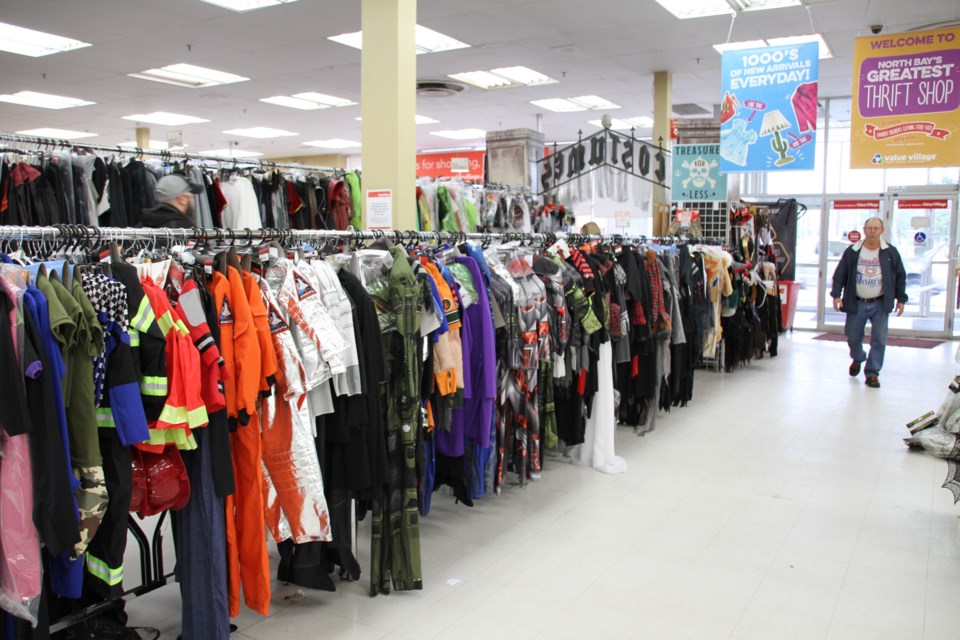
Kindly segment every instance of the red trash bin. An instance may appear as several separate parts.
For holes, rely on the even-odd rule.
[[[784,330],[793,329],[794,319],[798,301],[799,290],[801,283],[794,281],[785,281],[779,281],[779,293],[781,304],[781,324]]]

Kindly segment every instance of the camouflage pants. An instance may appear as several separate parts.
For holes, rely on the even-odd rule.
[[[75,556],[78,557],[84,553],[97,531],[107,509],[108,496],[103,469],[100,465],[96,467],[74,467],[73,472],[80,482],[80,486],[76,494],[76,498],[80,515],[80,525],[81,540],[75,547]]]

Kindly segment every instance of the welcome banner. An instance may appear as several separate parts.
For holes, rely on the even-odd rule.
[[[851,112],[851,168],[939,166],[960,166],[960,111],[960,27],[939,30],[857,38],[854,51],[853,97]]]

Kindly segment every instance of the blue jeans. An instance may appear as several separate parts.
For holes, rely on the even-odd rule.
[[[875,376],[879,374],[883,364],[885,348],[888,332],[888,322],[889,314],[884,311],[882,299],[866,303],[858,301],[857,314],[846,314],[845,330],[851,358],[858,363],[866,361],[865,370],[865,376]],[[871,339],[869,356],[864,352],[863,343],[866,323],[869,319],[871,326]]]

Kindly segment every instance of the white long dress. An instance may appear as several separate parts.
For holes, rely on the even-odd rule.
[[[598,365],[598,390],[593,400],[592,413],[586,424],[583,443],[574,448],[571,454],[574,464],[589,466],[604,473],[617,474],[626,472],[627,466],[624,459],[615,455],[615,436],[616,422],[614,406],[614,396],[612,362],[612,345],[609,341],[600,345]]]

